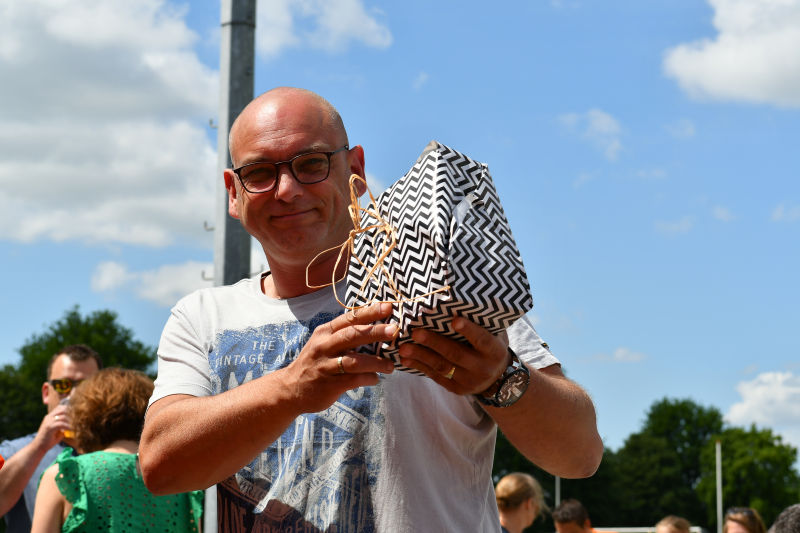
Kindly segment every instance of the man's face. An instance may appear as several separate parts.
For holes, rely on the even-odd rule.
[[[363,175],[363,152],[359,146],[331,156],[329,178],[316,184],[300,184],[292,175],[288,165],[279,166],[279,181],[275,189],[268,192],[251,194],[242,189],[239,179],[230,172],[226,172],[226,185],[230,194],[229,211],[232,216],[239,218],[246,230],[260,242],[269,260],[271,269],[290,268],[304,268],[321,251],[342,245],[353,226],[347,210],[350,200],[349,178],[352,173]],[[246,115],[236,129],[236,139],[232,151],[235,166],[260,161],[286,161],[299,154],[314,151],[330,152],[339,149],[346,144],[344,132],[331,127],[325,113],[313,105],[313,101],[301,99],[268,104]]]
[[[585,533],[591,530],[590,524],[588,522],[583,525],[582,526],[574,522],[555,522],[555,526],[557,533]]]
[[[82,361],[75,361],[65,354],[61,354],[55,360],[52,365],[50,375],[47,382],[42,385],[42,396],[43,402],[47,407],[48,413],[56,408],[62,399],[70,396],[72,391],[67,394],[59,394],[51,385],[50,380],[69,378],[74,382],[84,380],[99,371],[96,361],[92,358]]]

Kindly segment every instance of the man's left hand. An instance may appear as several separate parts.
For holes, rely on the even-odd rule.
[[[481,393],[490,387],[501,375],[509,362],[508,341],[505,332],[498,336],[493,335],[484,328],[462,317],[455,317],[452,322],[454,330],[464,336],[468,343],[460,342],[430,330],[420,328],[412,331],[411,337],[414,342],[403,344],[399,350],[402,365],[420,371],[451,392],[462,395]]]

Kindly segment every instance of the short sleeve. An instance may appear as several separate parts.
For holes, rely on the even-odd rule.
[[[561,362],[550,352],[548,345],[541,338],[535,330],[527,315],[523,315],[508,328],[509,344],[512,350],[524,361],[532,367],[536,369],[544,368]]]
[[[75,524],[80,524],[85,521],[88,505],[88,501],[82,477],[81,466],[74,453],[72,448],[66,447],[58,456],[56,460],[58,467],[58,472],[55,477],[56,484],[60,492],[73,507],[68,517],[68,522]]]

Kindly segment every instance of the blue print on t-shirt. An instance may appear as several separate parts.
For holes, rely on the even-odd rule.
[[[263,531],[333,531],[337,530],[374,531],[374,511],[370,488],[374,482],[379,464],[383,423],[380,396],[374,387],[349,390],[325,411],[299,416],[279,438],[234,476],[219,486],[220,508],[217,513],[222,524],[230,517],[230,530],[247,529]],[[215,393],[223,392],[286,366],[294,360],[316,327],[335,318],[339,314],[321,313],[308,322],[296,321],[266,325],[241,331],[225,331],[218,336],[215,349],[208,355]],[[244,519],[237,511],[242,505],[249,511]]]

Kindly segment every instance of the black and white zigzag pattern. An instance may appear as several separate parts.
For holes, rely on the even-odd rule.
[[[463,341],[449,326],[452,315],[460,315],[481,325],[494,333],[502,331],[533,306],[528,280],[517,248],[487,167],[442,144],[432,141],[408,173],[378,197],[374,207],[389,224],[396,229],[398,245],[384,262],[389,274],[405,297],[413,298],[449,285],[451,290],[432,294],[421,299],[394,305],[392,320],[400,323],[401,329],[397,342],[362,347],[361,352],[377,354],[392,359],[398,369],[416,372],[401,366],[397,353],[399,346],[410,341],[410,331],[417,327],[427,328]],[[366,232],[357,235],[349,265],[345,302],[351,306],[360,306],[376,300],[394,300],[383,273],[378,272],[362,289],[368,270],[376,263],[374,249],[380,249],[382,237],[377,233]],[[377,223],[372,216],[362,218],[362,227]]]

